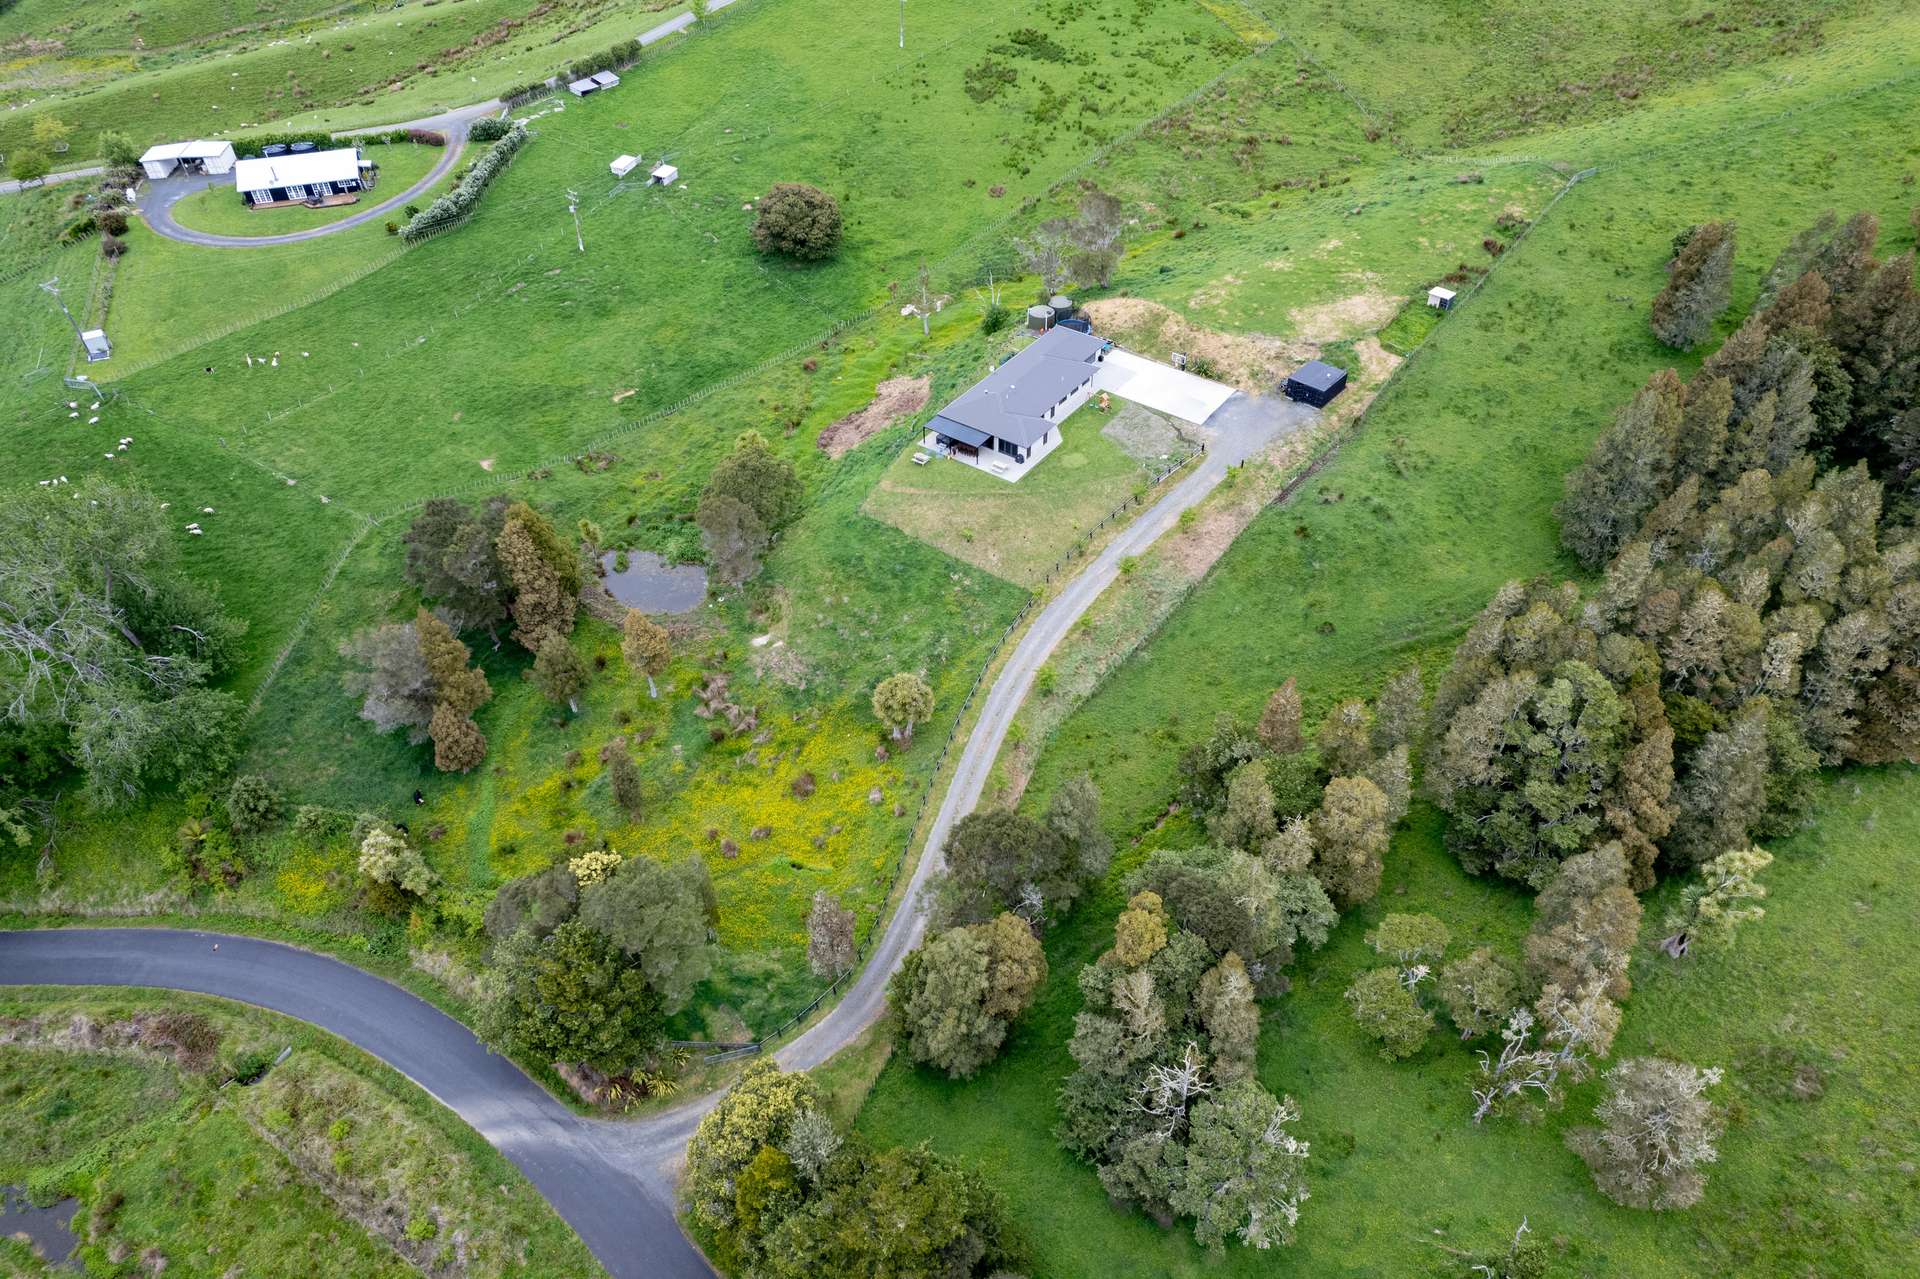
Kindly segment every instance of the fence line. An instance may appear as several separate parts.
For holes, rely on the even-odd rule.
[[[355,533],[336,556],[318,588],[309,600],[307,605],[268,669],[266,675],[248,703],[247,713],[249,720],[258,713],[266,697],[292,653],[302,640],[321,602],[326,597],[348,559],[378,522],[363,516]]]
[[[906,870],[910,854],[917,843],[953,747],[968,727],[967,717],[989,676],[1017,633],[1043,601],[1042,591],[1037,588],[999,636],[965,695],[937,755],[889,874],[881,912],[877,914],[865,937],[856,944],[853,963],[805,1005],[772,1030],[749,1044],[708,1044],[701,1041],[681,1041],[673,1046],[713,1048],[703,1059],[711,1064],[755,1055],[805,1021],[863,969],[885,914],[884,904],[892,900]],[[1199,444],[1156,472],[1143,490],[1130,495],[1087,531],[1054,563],[1040,583],[1044,589],[1067,567],[1086,554],[1100,531],[1130,510],[1145,506],[1163,483],[1205,453],[1205,446]],[[909,904],[902,900],[894,909],[907,909]],[[907,427],[908,433],[918,433],[923,427]]]

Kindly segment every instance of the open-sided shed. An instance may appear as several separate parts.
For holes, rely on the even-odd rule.
[[[1284,393],[1287,398],[1319,407],[1327,405],[1345,389],[1349,377],[1345,370],[1318,360],[1312,360],[1291,375],[1285,383]]]
[[[223,174],[233,170],[236,152],[230,142],[215,140],[196,140],[156,145],[148,149],[139,160],[148,179],[162,179],[179,170],[212,174]]]

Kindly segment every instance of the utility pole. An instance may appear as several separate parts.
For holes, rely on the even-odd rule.
[[[584,243],[578,209],[578,193],[568,188],[567,195],[570,212],[573,216],[576,228],[576,238],[579,251],[584,253]]]
[[[904,16],[906,0],[900,0],[899,9],[899,46],[903,51],[905,46],[904,23]]]
[[[77,339],[81,344],[83,352],[85,348],[85,341],[81,330],[61,296],[61,292],[58,286],[59,282],[57,276],[46,282],[41,283],[39,287],[54,297],[74,330]]]

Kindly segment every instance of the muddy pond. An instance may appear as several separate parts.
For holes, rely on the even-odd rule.
[[[77,1199],[67,1198],[47,1207],[36,1207],[27,1200],[23,1187],[0,1187],[0,1237],[23,1237],[36,1253],[55,1267],[75,1268],[67,1259],[78,1241],[71,1227],[79,1206]]]
[[[601,557],[602,584],[619,603],[646,613],[661,614],[684,613],[697,607],[706,599],[707,573],[700,565],[672,565],[650,551],[611,551]],[[624,556],[626,568],[618,567]]]

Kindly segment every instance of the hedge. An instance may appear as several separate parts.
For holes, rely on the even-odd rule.
[[[514,128],[514,122],[508,119],[499,117],[484,117],[473,122],[469,132],[470,140],[476,142],[494,142],[504,137]]]
[[[516,124],[514,128],[493,144],[475,163],[455,188],[412,217],[401,232],[403,239],[413,242],[460,222],[470,214],[484,190],[504,169],[529,136],[525,126]]]
[[[566,80],[578,80],[602,71],[619,71],[631,66],[640,59],[643,47],[636,38],[616,44],[601,52],[571,64],[566,71]]]
[[[384,145],[408,142],[432,146],[444,146],[447,138],[439,132],[415,129],[394,129],[372,134],[340,136],[324,131],[300,131],[263,134],[233,141],[238,158],[259,158],[265,146],[277,144],[290,146],[299,142],[311,143],[322,148],[372,144]]]

